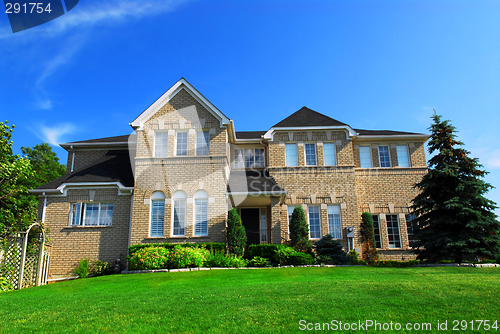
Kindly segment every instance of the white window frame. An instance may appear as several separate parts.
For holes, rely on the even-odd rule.
[[[290,167],[297,167],[298,165],[298,144],[296,143],[285,143],[285,166]],[[287,153],[287,147],[294,147],[295,153],[295,158],[293,161],[289,160],[289,156]]]
[[[319,205],[308,205],[307,210],[307,214],[309,226],[309,235],[311,240],[317,240],[321,238],[321,210]],[[319,232],[318,230],[319,236],[312,236],[312,231],[313,233],[311,226],[312,228],[311,221],[311,208],[314,208],[318,210],[318,224]]]
[[[193,236],[208,236],[208,232],[209,210],[209,199],[208,194],[205,190],[200,190],[195,193],[194,198],[194,221]],[[202,213],[198,212],[199,204],[205,205],[206,209],[204,220],[199,220]],[[199,233],[196,231],[198,230],[202,231]]]
[[[154,157],[167,157],[168,153],[168,132],[166,131],[155,131],[154,146]]]
[[[398,162],[398,167],[404,167],[408,168],[411,167],[410,157],[408,147],[405,143],[404,145],[396,145],[397,158]],[[404,154],[406,154],[406,157],[403,157]],[[403,152],[406,152],[403,154],[399,154]],[[404,148],[404,151],[400,151],[403,150]]]
[[[150,216],[149,237],[164,237],[164,231],[165,209],[165,196],[163,192],[159,191],[155,191],[152,195],[150,201]],[[161,215],[160,213],[161,219],[153,221],[154,217],[157,213],[153,211],[162,207],[163,211]],[[161,233],[157,233],[153,234],[153,225],[158,223],[158,226],[155,226],[155,230],[161,231]]]
[[[387,217],[386,218],[387,233],[389,245],[388,243],[389,248],[397,248],[395,249],[401,248],[401,236],[399,223],[399,219],[397,214],[389,214],[385,216]],[[396,218],[396,222],[395,222],[391,219],[391,226],[389,226],[389,217],[397,217]],[[395,227],[397,230],[395,234],[394,232]],[[392,244],[391,242],[391,235],[392,237]],[[399,243],[399,246],[396,244]],[[394,227],[394,223],[396,224]],[[396,237],[397,235],[397,239],[396,241]],[[391,231],[392,233],[389,232]]]
[[[172,236],[177,237],[186,237],[187,213],[187,199],[186,195],[184,191],[176,191],[172,198]],[[183,219],[183,221],[178,221],[179,225],[177,228],[175,225],[176,221],[176,205],[183,205],[178,209],[182,210],[179,213]]]
[[[265,148],[259,147],[249,147],[247,148],[235,149],[235,157],[233,163],[233,168],[262,168],[266,167]],[[257,151],[262,151],[262,164],[257,164]],[[252,158],[251,163],[247,166],[247,153],[250,153]]]
[[[334,142],[326,142],[324,143],[323,144],[323,149],[324,165],[327,166],[336,166],[337,164],[337,158],[336,153],[337,155],[336,148],[336,143]],[[333,160],[333,164],[328,164],[327,161],[327,152],[328,152],[325,148],[325,147],[329,147],[332,146],[333,148],[333,157],[332,155]]]
[[[317,147],[316,143],[308,142],[309,143],[304,143],[304,162],[306,166],[317,166],[318,162],[317,155]],[[308,164],[307,153],[307,146],[309,145],[313,145],[314,147],[314,164]]]
[[[361,145],[360,147],[359,145],[360,163],[360,167],[363,168],[373,168],[373,162],[371,146],[369,145]],[[367,149],[369,154],[369,158],[368,161],[364,159],[364,154],[367,152],[361,152],[365,149]],[[363,163],[369,162],[369,164],[367,165]]]
[[[336,240],[342,239],[342,225],[340,205],[328,205],[327,208],[328,225],[329,229],[329,233],[333,238],[334,239],[338,239]]]
[[[188,131],[177,131],[176,133],[175,154],[177,156],[188,156],[189,152],[189,135]],[[179,134],[184,134],[186,135],[185,152],[185,154],[179,154],[180,151],[184,151],[183,147],[179,147]]]
[[[378,148],[379,162],[379,166],[382,168],[391,168],[392,166],[391,161],[390,146],[388,145],[379,145]],[[386,147],[387,148],[388,162],[389,165],[387,166],[382,166],[382,160],[381,149],[382,147]]]
[[[260,243],[267,243],[267,208],[260,208]]]
[[[74,202],[70,204],[69,226],[95,227],[112,226],[113,220],[114,202]],[[87,205],[98,205],[97,213],[96,224],[87,224]],[[103,205],[106,205],[109,209],[109,205],[111,205],[111,210],[112,214],[109,223],[104,223],[104,218],[108,222],[108,218],[104,216],[101,217],[101,212],[109,210],[103,210]],[[75,221],[74,210],[78,205],[78,213],[77,224],[73,224],[73,221]]]
[[[196,131],[196,156],[209,156],[210,154],[210,136],[209,131],[205,130],[199,130],[201,131]],[[202,139],[204,140],[199,140]]]

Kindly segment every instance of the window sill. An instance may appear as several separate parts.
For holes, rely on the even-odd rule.
[[[63,228],[68,229],[78,229],[95,228],[111,228],[114,226],[110,225],[105,225],[107,226],[67,226]]]

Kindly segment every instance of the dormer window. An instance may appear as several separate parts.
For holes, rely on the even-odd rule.
[[[235,155],[234,166],[236,168],[260,168],[265,167],[264,149],[260,148],[253,148],[249,149],[239,149],[235,151]]]

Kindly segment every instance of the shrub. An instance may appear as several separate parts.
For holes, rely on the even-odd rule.
[[[174,249],[168,252],[167,268],[171,269],[186,268],[201,267],[206,261],[209,254],[209,251],[205,249],[195,248],[187,248],[177,245]]]
[[[160,247],[164,248],[168,250],[172,250],[175,246],[179,245],[186,248],[199,248],[206,249],[211,252],[216,252],[225,253],[225,243],[205,242],[207,243],[160,243],[142,244],[138,244],[129,246],[129,255],[133,255],[137,250],[145,248],[154,247]]]
[[[235,267],[237,268],[246,266],[246,261],[240,256],[229,254],[214,253],[210,253],[207,257],[205,264],[206,267]]]
[[[422,263],[421,262],[420,260],[398,261],[388,260],[383,260],[378,262],[377,262],[376,266],[381,267],[409,267],[418,264]]]
[[[228,253],[243,256],[247,240],[246,232],[241,220],[240,216],[238,215],[237,210],[234,208],[228,212],[227,226],[226,233]]]
[[[288,264],[293,265],[312,265],[314,262],[314,258],[311,254],[295,251],[294,253],[290,254]]]
[[[79,265],[78,267],[74,269],[74,271],[80,279],[81,278],[85,278],[88,276],[90,269],[90,259],[82,259],[79,261]]]
[[[303,210],[302,206],[295,206],[290,222],[290,232],[291,246],[295,248],[296,250],[304,252],[311,252],[312,248],[311,243],[309,239],[309,230],[304,210]]]
[[[108,274],[109,274],[110,270],[108,262],[106,262],[98,260],[94,260],[93,262],[92,260],[89,270],[89,274],[97,276]]]
[[[315,250],[317,256],[324,256],[330,259],[324,263],[327,263],[341,265],[349,264],[350,260],[348,255],[344,252],[342,248],[342,244],[338,241],[333,239],[333,238],[330,234],[326,234],[328,235],[323,236],[320,240],[316,242],[314,246]]]
[[[132,270],[147,270],[154,269],[167,268],[169,251],[162,247],[146,247],[148,248],[143,248],[136,251],[131,255],[128,256],[129,264],[129,268]]]
[[[259,244],[255,245],[250,245],[248,248],[248,254],[249,258],[260,257],[265,258],[269,260],[273,260],[277,251],[281,245],[273,244]]]
[[[352,265],[356,265],[360,264],[359,255],[355,250],[351,250],[348,254],[349,258],[350,258],[350,262]]]
[[[316,264],[324,265],[325,264],[333,264],[331,258],[327,256],[323,255],[320,255],[316,257]]]
[[[362,221],[360,231],[360,239],[362,246],[362,256],[363,260],[367,262],[368,264],[373,265],[378,261],[379,256],[375,244],[374,234],[373,219],[371,214],[367,212],[362,212]]]
[[[7,278],[0,276],[0,292],[5,292],[9,291],[14,290],[13,286],[12,285]]]
[[[290,255],[297,252],[295,249],[289,246],[285,245],[279,245],[274,257],[275,262],[281,265],[288,265],[289,263]]]
[[[271,264],[268,259],[263,257],[258,256],[254,256],[248,263],[248,266],[251,267],[267,267],[271,266]]]

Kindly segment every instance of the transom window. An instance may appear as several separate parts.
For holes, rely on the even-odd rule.
[[[306,165],[309,166],[315,166],[317,165],[316,152],[316,144],[312,143],[307,143],[304,145],[305,149],[305,155]]]
[[[165,203],[165,197],[164,193],[160,191],[157,191],[152,194],[151,198],[150,229],[150,237],[164,237],[164,225]]]
[[[187,156],[188,154],[188,132],[184,131],[180,132],[176,132],[176,141],[177,142],[176,153],[177,156]]]
[[[389,146],[379,146],[379,153],[380,167],[386,168],[391,167],[390,157],[389,150]]]
[[[410,162],[407,145],[397,145],[396,148],[397,148],[397,152],[398,166],[401,167],[410,167]]]
[[[341,227],[341,223],[340,208],[338,205],[329,205],[327,209],[328,216],[329,232],[331,236],[335,239],[342,239]]]
[[[359,147],[360,157],[360,167],[363,168],[372,168],[373,166],[372,162],[371,147],[369,146],[361,146]]]
[[[199,156],[208,156],[209,154],[209,131],[197,131],[196,136],[197,134],[196,141],[196,155]]]
[[[334,166],[337,164],[336,159],[336,148],[335,143],[324,143],[323,145],[324,159],[324,165],[327,166]]]
[[[377,215],[372,215],[374,231],[374,235],[375,243],[376,248],[381,248],[380,230],[379,225],[379,216]]]
[[[172,236],[186,236],[186,194],[182,191],[178,191],[174,193],[173,200],[173,227]]]
[[[157,157],[166,157],[168,153],[168,132],[162,132],[158,131],[156,132],[155,133],[155,149],[154,156]]]
[[[400,248],[401,246],[399,229],[398,216],[396,215],[386,215],[387,223],[387,229],[389,245],[389,248]]]
[[[84,203],[80,202],[78,203],[72,203],[70,213],[70,226],[112,226],[113,207],[113,203]]]
[[[298,143],[287,143],[286,142],[285,147],[286,166],[298,166],[297,144]]]
[[[308,206],[309,221],[310,229],[310,238],[313,239],[320,239],[321,237],[320,220],[320,210],[319,206]]]

